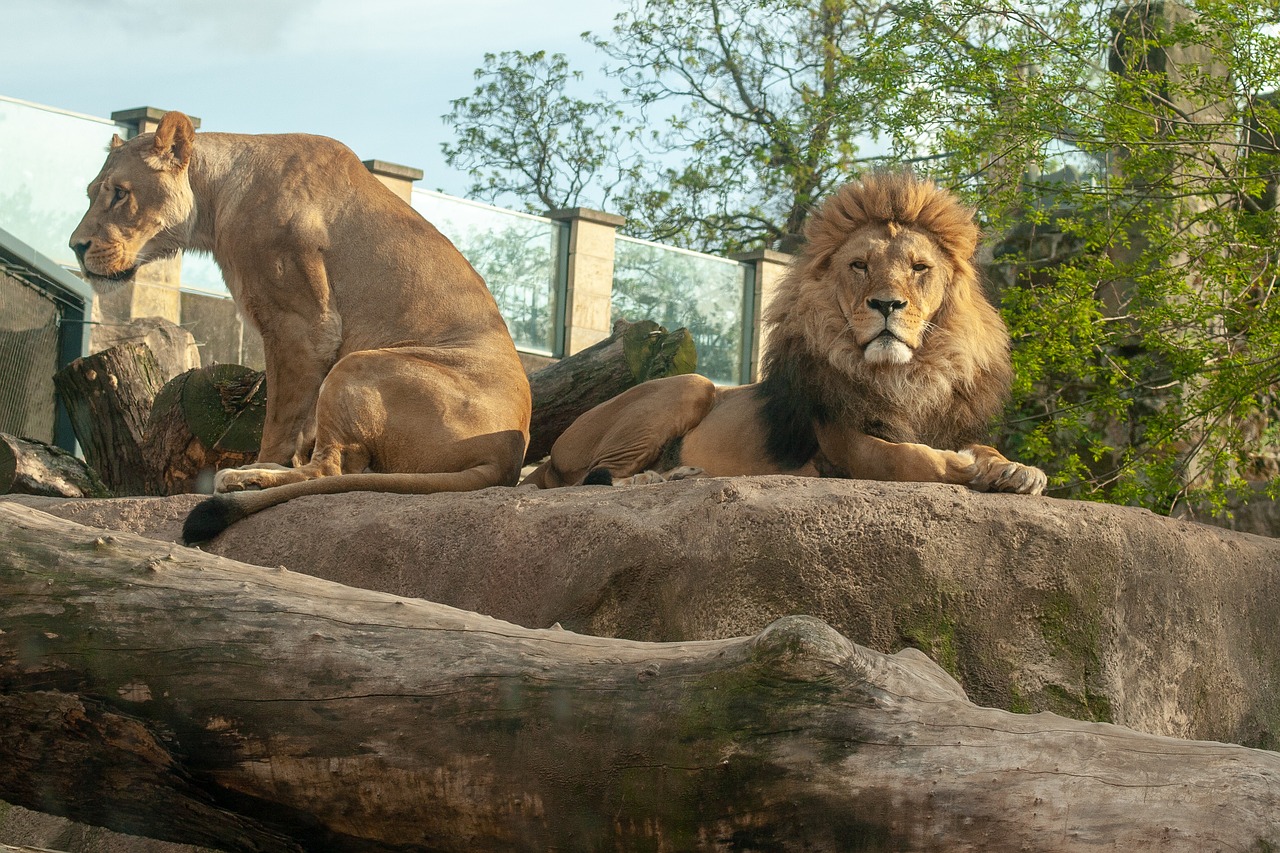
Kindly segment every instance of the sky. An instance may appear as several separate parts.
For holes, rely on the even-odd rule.
[[[508,50],[564,52],[573,66],[593,76],[604,61],[580,36],[586,30],[606,36],[624,0],[285,0],[0,0],[0,30],[5,36],[0,56],[0,95],[103,118],[114,111],[143,106],[181,110],[202,120],[201,130],[246,133],[309,132],[340,138],[363,159],[380,159],[425,170],[416,186],[464,196],[469,178],[446,165],[439,146],[454,137],[440,117],[450,112],[450,100],[472,93],[484,54]]]

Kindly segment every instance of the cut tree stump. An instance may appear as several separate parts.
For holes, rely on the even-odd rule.
[[[107,496],[107,490],[94,473],[85,463],[63,449],[41,442],[0,433],[0,494],[19,494],[74,498]]]
[[[199,358],[190,332],[160,318],[144,318],[118,334],[130,333],[128,340],[92,355],[77,359],[54,375],[54,386],[68,411],[73,428],[87,462],[110,491],[117,496],[161,493],[154,471],[143,452],[146,425],[154,400],[166,382],[192,367],[192,358]]]
[[[0,800],[138,834],[237,851],[705,850],[1032,851],[1272,849],[1280,843],[1280,754],[1217,743],[1182,741],[1046,714],[1020,715],[974,706],[950,677],[915,649],[886,656],[851,643],[825,624],[807,617],[783,617],[755,637],[657,645],[525,628],[436,604],[351,588],[124,534],[107,534],[0,501]]]
[[[593,407],[642,382],[652,379],[694,372],[697,364],[696,350],[691,334],[683,328],[670,332],[652,320],[633,322],[618,319],[609,338],[532,374],[530,378],[533,409],[526,463],[536,462],[549,454],[553,442],[578,417]]]
[[[156,397],[145,430],[143,454],[152,473],[157,494],[174,495],[211,490],[212,482],[203,483],[201,475],[217,469],[248,464],[257,458],[265,416],[266,396],[264,373],[238,365],[220,364],[188,371],[169,381]]]
[[[156,357],[146,343],[133,341],[74,361],[54,375],[55,386],[69,413],[73,428],[87,461],[110,491],[117,496],[150,494],[151,484],[142,450],[145,426],[153,401],[165,382]]]

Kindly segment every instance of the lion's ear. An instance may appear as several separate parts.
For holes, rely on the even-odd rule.
[[[164,114],[155,132],[153,146],[154,156],[160,161],[171,165],[180,171],[186,168],[190,160],[195,133],[192,121],[184,114],[177,111],[171,111]]]
[[[110,142],[109,148],[113,150],[123,145],[124,141],[118,134],[114,134]]]

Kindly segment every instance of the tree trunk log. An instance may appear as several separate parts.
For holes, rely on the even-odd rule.
[[[0,433],[0,494],[20,494],[74,498],[107,496],[107,491],[92,470],[83,462],[60,448],[37,441]]]
[[[160,318],[142,318],[117,331],[117,336],[129,335],[127,341],[73,362],[53,376],[55,387],[67,408],[74,431],[88,462],[109,490],[117,496],[160,493],[155,473],[143,451],[145,429],[154,400],[166,382],[198,364],[198,351],[189,331]]]
[[[632,323],[620,319],[614,325],[611,337],[532,374],[530,378],[533,409],[526,463],[536,462],[547,456],[554,441],[581,414],[633,386],[651,379],[694,372],[698,360],[691,334],[684,328],[670,332],[650,319]]]
[[[1267,849],[1280,842],[1280,755],[1223,744],[1181,741],[1046,714],[1020,715],[973,706],[952,679],[916,650],[885,656],[856,645],[809,617],[784,617],[754,638],[673,644],[605,640],[556,630],[530,630],[444,606],[341,586],[281,570],[264,569],[125,534],[110,535],[0,501],[0,799],[126,832],[238,851],[570,850],[1136,850]]]
[[[110,491],[117,496],[149,494],[150,488],[149,472],[142,452],[145,425],[154,399],[165,381],[156,357],[146,343],[133,341],[74,361],[54,376],[55,386],[69,413],[73,428],[87,461]]]
[[[252,463],[258,456],[265,413],[265,389],[264,374],[239,365],[219,364],[186,372],[169,381],[156,397],[146,426],[143,453],[153,477],[154,494],[170,495],[212,491],[213,470]]]

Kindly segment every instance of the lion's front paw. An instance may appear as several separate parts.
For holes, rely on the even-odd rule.
[[[992,448],[979,446],[970,449],[974,456],[974,475],[969,482],[969,487],[977,491],[1004,492],[1034,495],[1040,495],[1047,484],[1047,476],[1038,468],[1011,461]]]

